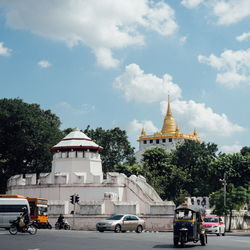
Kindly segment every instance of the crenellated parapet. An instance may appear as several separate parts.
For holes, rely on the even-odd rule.
[[[12,176],[8,182],[8,193],[22,195],[30,197],[41,197],[49,199],[49,215],[55,215],[61,213],[71,215],[74,208],[77,215],[83,216],[86,215],[108,215],[118,213],[149,214],[153,211],[157,214],[168,214],[170,209],[174,212],[173,207],[162,200],[153,188],[148,184],[143,176],[137,176],[133,175],[129,177],[122,173],[112,172],[106,173],[106,179],[103,179],[102,164],[100,155],[101,147],[95,143],[81,131],[75,130],[65,137],[51,149],[53,153],[52,168],[50,173],[30,174]],[[74,207],[70,202],[70,197],[76,193],[80,196],[80,201]]]

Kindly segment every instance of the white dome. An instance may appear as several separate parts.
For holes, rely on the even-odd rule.
[[[78,130],[76,130],[71,132],[60,141],[59,143],[52,147],[51,151],[56,151],[60,149],[69,149],[80,148],[89,149],[102,150],[103,148],[91,140],[91,138],[90,138],[82,132]]]

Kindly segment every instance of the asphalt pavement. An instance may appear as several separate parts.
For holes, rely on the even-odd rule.
[[[9,232],[4,230],[0,231],[0,250],[58,250],[56,249],[64,250],[108,250],[112,249],[119,250],[131,250],[164,249],[172,249],[174,248],[172,240],[173,236],[172,232],[144,232],[140,234],[133,232],[120,233],[108,232],[101,233],[94,231],[69,231],[55,230],[38,230],[37,235],[32,235],[19,233],[16,235],[10,235]],[[200,243],[189,243],[182,249],[192,249],[197,250],[201,249],[206,250],[250,250],[250,232],[236,232],[234,233],[230,233],[225,236],[220,236],[208,235],[208,244],[205,246],[201,246]]]

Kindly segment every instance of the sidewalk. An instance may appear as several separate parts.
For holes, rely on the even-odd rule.
[[[228,233],[242,232],[250,232],[250,229],[243,229],[241,230],[233,229],[229,232],[225,232]]]

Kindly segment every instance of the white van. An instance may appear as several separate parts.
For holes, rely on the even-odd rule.
[[[29,215],[30,213],[30,208],[27,199],[15,198],[0,198],[0,228],[4,228],[8,229],[10,226],[10,220],[14,220],[23,212],[23,208],[26,207],[28,210]]]

